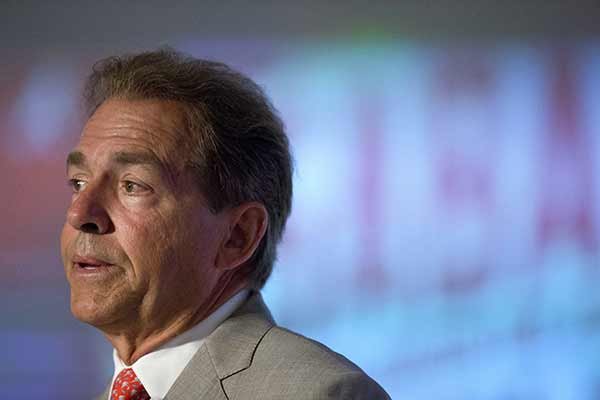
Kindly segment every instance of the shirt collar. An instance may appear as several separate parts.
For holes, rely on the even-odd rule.
[[[132,368],[153,400],[162,400],[166,395],[168,391],[187,364],[202,345],[205,338],[237,309],[248,298],[249,290],[244,289],[232,297],[206,318],[192,328],[170,340],[154,351],[143,356],[129,367],[118,357],[116,350],[113,350],[113,358],[115,370],[112,381],[113,383],[120,371],[126,368]]]

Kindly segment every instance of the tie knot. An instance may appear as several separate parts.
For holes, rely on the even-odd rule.
[[[149,400],[150,397],[141,382],[132,369],[128,368],[121,371],[117,376],[113,384],[111,392],[111,400]]]

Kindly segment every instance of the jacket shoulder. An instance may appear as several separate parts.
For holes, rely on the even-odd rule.
[[[271,363],[277,363],[280,365],[287,365],[295,367],[302,366],[312,369],[325,370],[342,373],[353,372],[363,372],[360,368],[345,357],[319,342],[282,327],[275,326],[267,333],[257,348],[256,357],[258,362]]]
[[[224,386],[232,390],[230,399],[243,398],[269,399],[282,398],[309,399],[389,399],[384,390],[356,365],[343,356],[320,343],[284,328],[273,326],[264,336],[256,348],[250,367],[224,381]],[[244,391],[236,396],[235,389],[244,387]]]

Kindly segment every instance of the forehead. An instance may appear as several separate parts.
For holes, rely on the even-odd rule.
[[[84,127],[77,150],[83,153],[88,157],[99,158],[115,151],[121,151],[125,149],[151,153],[164,162],[175,161],[182,158],[178,152],[186,147],[181,144],[186,140],[182,107],[176,102],[157,100],[138,100],[110,99],[103,103],[90,118]]]

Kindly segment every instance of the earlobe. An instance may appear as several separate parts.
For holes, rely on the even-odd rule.
[[[241,266],[250,259],[258,247],[266,232],[268,224],[268,214],[265,208],[261,203],[255,202],[251,202],[242,204],[229,210],[230,215],[228,233],[223,241],[216,260],[217,268],[224,270],[231,270],[236,269]]]

